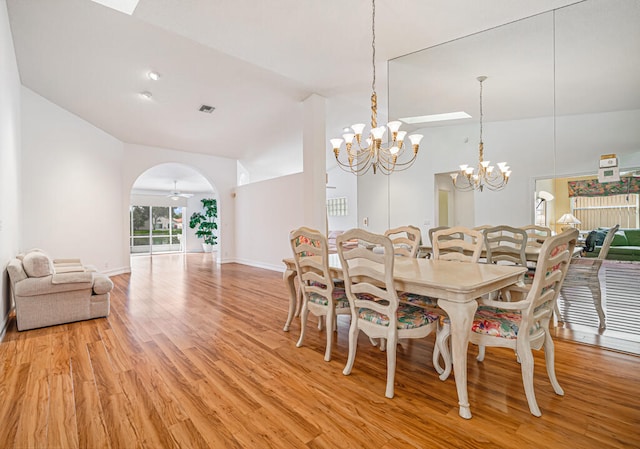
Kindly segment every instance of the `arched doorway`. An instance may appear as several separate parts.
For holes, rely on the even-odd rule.
[[[129,207],[129,249],[131,255],[142,254],[153,254],[173,252],[202,252],[202,247],[195,234],[189,227],[189,216],[201,208],[201,198],[217,198],[217,191],[206,178],[194,168],[180,163],[163,163],[147,170],[138,177],[131,188]]]

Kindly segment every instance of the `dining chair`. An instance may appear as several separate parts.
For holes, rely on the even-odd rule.
[[[299,291],[302,297],[302,305],[300,314],[301,324],[301,332],[296,347],[302,347],[307,325],[307,320],[309,312],[319,318],[319,328],[322,328],[322,318],[325,318],[326,340],[325,361],[330,361],[333,336],[337,315],[350,315],[351,311],[344,289],[334,285],[329,266],[327,238],[321,232],[306,227],[302,227],[291,232],[289,237],[294,258],[299,286]]]
[[[546,239],[552,236],[552,230],[548,227],[537,225],[527,225],[519,228],[526,232],[528,237],[527,242],[527,246],[541,247]]]
[[[419,228],[411,225],[386,230],[384,235],[391,239],[394,250],[394,254],[402,256],[413,257],[417,256],[418,249],[421,243],[421,232]]]
[[[460,226],[440,230],[435,232],[432,237],[433,253],[433,258],[437,260],[453,260],[477,263],[480,258],[484,242],[483,232]]]
[[[570,307],[571,303],[570,297],[581,289],[587,288],[590,292],[593,300],[593,303],[599,318],[599,329],[606,329],[606,320],[601,300],[601,292],[599,276],[599,272],[603,262],[606,258],[615,235],[620,226],[616,225],[609,229],[597,258],[585,258],[579,257],[573,258],[569,266],[568,271],[560,292],[566,309]],[[560,317],[559,309],[556,303],[556,316]]]
[[[576,244],[578,233],[577,229],[570,229],[558,235],[547,238],[541,248],[533,283],[527,290],[515,289],[512,293],[512,302],[483,299],[475,314],[470,333],[470,342],[479,346],[478,361],[483,362],[485,355],[485,346],[510,347],[515,350],[521,367],[524,388],[530,411],[535,416],[542,416],[535,397],[533,380],[534,368],[533,349],[539,350],[543,347],[548,377],[555,392],[558,396],[564,394],[555,374],[555,361],[554,346],[549,328],[553,315],[556,302],[571,261],[572,254]],[[447,338],[451,328],[446,323],[441,332],[442,338]]]
[[[527,233],[522,229],[505,225],[501,225],[483,229],[484,244],[486,255],[486,263],[503,264],[527,267],[526,248],[528,237]],[[497,299],[510,300],[509,295],[509,290],[506,289],[502,291],[489,294],[490,299]],[[523,276],[522,285],[527,281]],[[531,281],[534,278],[530,277]]]
[[[398,339],[422,338],[437,330],[437,323],[441,314],[433,309],[427,309],[400,303],[395,289],[393,273],[395,257],[391,240],[385,236],[358,229],[352,229],[338,237],[338,252],[344,274],[346,294],[348,298],[352,316],[349,332],[349,348],[348,359],[342,374],[349,375],[352,371],[355,360],[359,331],[364,332],[369,338],[386,340],[387,376],[385,396],[391,399],[394,395],[394,385],[396,362],[396,348]],[[385,251],[380,254],[361,246],[356,248],[345,248],[340,245],[341,240],[357,238],[366,246],[371,245],[381,246]]]
[[[505,225],[501,225],[483,229],[483,236],[486,253],[486,263],[517,265],[527,267],[526,252],[525,253],[528,237],[527,232],[521,229]]]
[[[433,237],[433,260],[451,260],[469,263],[478,263],[484,243],[483,232],[465,227],[451,227],[434,232]],[[447,318],[443,311],[443,317],[440,321],[432,358],[434,367],[443,380],[448,377],[452,369],[451,358],[448,341],[450,329],[446,328]],[[421,297],[414,297],[418,295],[410,295],[414,298],[406,298],[410,302],[426,306],[430,303],[437,303],[437,298]],[[440,355],[444,361],[444,368],[440,364]]]

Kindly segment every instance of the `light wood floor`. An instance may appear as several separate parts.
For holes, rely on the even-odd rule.
[[[469,394],[474,418],[468,421],[459,418],[453,378],[441,383],[431,365],[433,337],[399,345],[395,399],[385,399],[385,356],[362,336],[352,375],[342,376],[347,350],[347,317],[340,318],[332,362],[323,362],[324,336],[312,325],[304,347],[296,348],[299,320],[288,333],[282,331],[287,309],[287,293],[280,273],[234,264],[216,266],[206,254],[134,257],[132,275],[115,276],[111,315],[107,318],[18,333],[13,322],[0,347],[0,448],[307,448],[480,448],[623,448],[640,447],[640,357],[556,339],[557,374],[566,396],[555,396],[547,379],[541,352],[536,354],[536,395],[544,416],[535,419],[528,411],[518,365],[511,350],[488,349],[484,363],[475,362],[473,347],[469,356]]]

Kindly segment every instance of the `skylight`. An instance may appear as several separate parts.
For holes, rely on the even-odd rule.
[[[403,122],[408,124],[423,123],[441,121],[462,119],[467,118],[471,118],[471,116],[465,112],[459,111],[460,112],[455,112],[439,114],[402,118],[398,119]]]
[[[111,8],[129,15],[132,15],[140,0],[91,0],[93,1],[107,7]]]

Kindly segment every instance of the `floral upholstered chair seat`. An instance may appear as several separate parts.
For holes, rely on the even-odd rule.
[[[412,293],[399,291],[398,296],[399,301],[420,307],[427,308],[437,308],[437,298],[430,297]]]
[[[414,329],[438,321],[441,315],[439,313],[419,307],[412,306],[405,304],[398,304],[396,324],[397,329]],[[367,308],[359,308],[358,313],[358,318],[383,326],[389,326],[390,320],[388,316]]]

